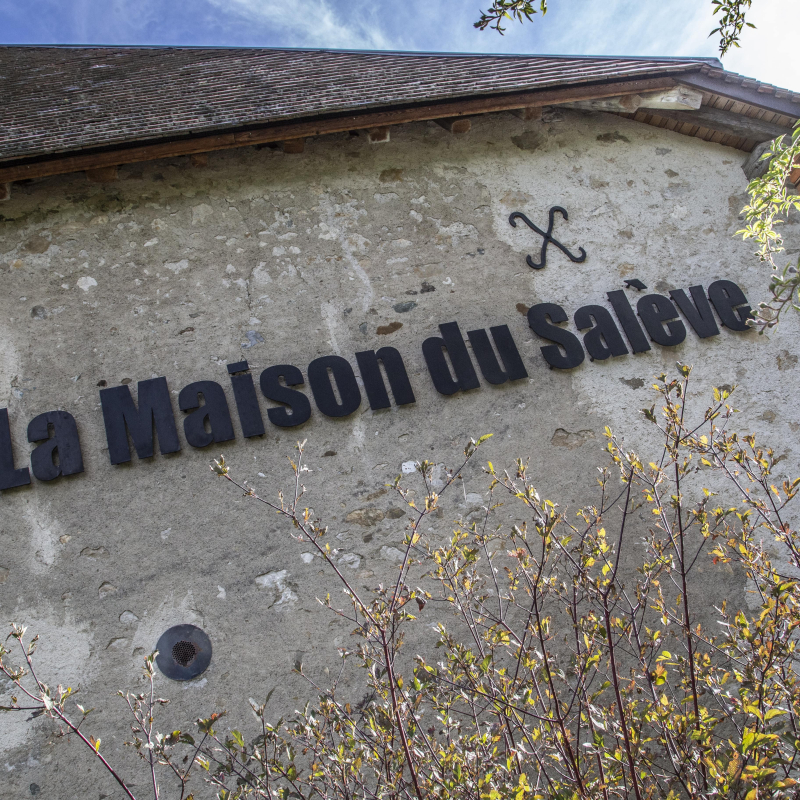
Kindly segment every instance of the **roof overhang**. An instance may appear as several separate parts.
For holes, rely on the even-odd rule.
[[[787,133],[800,115],[800,96],[729,73],[699,59],[693,63],[660,63],[659,68],[631,79],[616,79],[613,75],[589,82],[584,75],[580,82],[523,91],[486,92],[429,101],[372,106],[344,112],[298,116],[242,126],[228,125],[216,130],[184,131],[172,135],[54,153],[41,153],[24,158],[0,160],[0,184],[83,171],[110,171],[121,165],[256,145],[295,142],[294,152],[301,150],[303,139],[346,131],[369,131],[376,141],[389,139],[387,129],[400,124],[436,120],[457,133],[468,129],[468,122],[454,128],[452,120],[490,113],[529,109],[528,118],[534,117],[545,107],[581,104],[582,108],[609,110],[609,98],[619,99],[619,114],[646,123],[750,152],[761,143]],[[684,87],[701,97],[694,108],[642,108],[625,105],[628,100],[679,86]]]

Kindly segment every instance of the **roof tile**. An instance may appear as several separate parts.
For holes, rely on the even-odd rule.
[[[550,87],[693,71],[720,63],[713,59],[692,59],[467,55],[305,50],[176,48],[0,47],[0,160],[10,160],[244,127],[302,118],[481,95],[531,91]]]

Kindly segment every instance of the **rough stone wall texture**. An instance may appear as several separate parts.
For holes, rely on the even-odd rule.
[[[467,437],[494,432],[482,458],[508,466],[516,455],[529,456],[543,493],[570,504],[594,499],[595,467],[603,463],[603,425],[627,432],[628,440],[645,454],[654,440],[635,412],[652,402],[651,378],[680,361],[695,364],[697,392],[736,383],[742,425],[775,444],[787,474],[797,473],[797,319],[791,316],[769,336],[729,332],[701,341],[690,329],[683,345],[584,365],[570,372],[548,370],[521,308],[550,300],[572,312],[636,276],[657,292],[730,277],[756,302],[765,290],[767,277],[735,233],[746,196],[739,152],[606,115],[564,111],[530,124],[506,114],[475,120],[470,134],[456,138],[431,122],[394,129],[390,144],[368,145],[364,137],[340,135],[309,141],[303,156],[254,149],[212,154],[205,169],[177,160],[121,168],[118,182],[98,186],[77,175],[18,187],[0,211],[0,407],[8,406],[18,466],[27,459],[26,424],[37,413],[64,407],[78,420],[85,466],[83,475],[2,493],[0,500],[0,619],[24,622],[41,635],[41,672],[52,682],[80,684],[85,704],[106,710],[94,722],[106,749],[125,764],[115,689],[135,685],[140,659],[169,625],[187,621],[203,626],[215,644],[212,665],[199,681],[178,685],[159,677],[159,692],[172,698],[164,728],[225,708],[232,726],[248,718],[247,700],[277,685],[275,712],[295,708],[314,693],[291,670],[298,660],[317,678],[348,641],[348,625],[321,611],[315,598],[339,587],[277,517],[260,511],[208,472],[207,461],[221,450],[237,472],[268,495],[289,482],[284,460],[298,438],[308,438],[310,504],[327,520],[348,572],[360,587],[391,578],[403,527],[399,501],[383,488],[409,460],[424,458],[454,464]],[[244,440],[234,413],[237,441],[199,451],[183,443],[182,453],[110,466],[97,388],[166,375],[178,421],[177,392],[192,380],[216,380],[235,409],[225,364],[247,358],[255,374],[272,363],[305,366],[318,355],[341,354],[355,365],[354,352],[384,345],[396,346],[404,356],[417,404],[374,413],[365,404],[347,419],[327,419],[316,410],[301,429],[268,428],[264,438]],[[37,788],[47,798],[115,796],[112,782],[41,722],[28,723],[0,717],[0,797],[24,798]],[[530,379],[448,397],[436,394],[422,356],[420,342],[454,319],[466,330],[507,323],[525,360]],[[556,219],[557,238],[589,254],[584,264],[573,264],[551,246],[546,269],[534,272],[524,263],[527,253],[538,254],[540,239],[525,227],[510,228],[508,214],[520,210],[542,225],[552,204],[567,208],[570,222]],[[451,519],[479,506],[487,484],[475,466],[437,524],[444,533]],[[709,605],[724,589],[741,600],[744,588],[731,575],[728,587],[708,586]]]

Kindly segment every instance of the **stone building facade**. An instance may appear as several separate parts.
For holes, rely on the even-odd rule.
[[[766,276],[748,244],[735,237],[755,150],[793,124],[799,97],[722,72],[713,60],[495,58],[265,51],[4,49],[0,57],[7,78],[0,169],[7,199],[0,209],[0,618],[25,624],[41,637],[39,657],[45,680],[80,686],[85,704],[105,709],[94,723],[106,749],[124,761],[116,689],[135,685],[141,660],[170,626],[189,623],[204,629],[214,646],[210,665],[193,681],[158,680],[176,726],[225,708],[234,722],[248,716],[248,701],[276,685],[275,711],[292,709],[312,695],[293,667],[320,675],[350,634],[315,601],[337,585],[281,520],[260,510],[209,472],[208,461],[223,452],[235,473],[271,497],[291,481],[285,459],[298,439],[307,440],[309,504],[328,522],[341,565],[358,585],[371,586],[393,575],[407,511],[386,485],[418,458],[454,465],[468,437],[494,433],[483,458],[505,467],[526,456],[544,494],[572,506],[593,500],[607,424],[644,453],[656,443],[637,410],[654,402],[652,378],[680,362],[694,364],[698,409],[713,386],[735,385],[742,426],[776,447],[787,475],[798,475],[798,320],[792,316],[763,337],[743,329],[747,308],[765,297]],[[115,786],[46,723],[0,716],[0,797],[112,797]],[[475,465],[438,520],[442,532],[485,502],[486,479]],[[732,580],[707,591],[741,598],[745,589]],[[215,416],[204,423],[199,394]]]

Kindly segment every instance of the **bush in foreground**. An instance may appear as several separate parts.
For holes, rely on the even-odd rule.
[[[305,506],[303,444],[292,462],[293,490],[272,502],[236,480],[222,457],[211,465],[215,473],[288,521],[292,537],[314,548],[340,582],[347,600],[343,609],[328,596],[323,605],[352,623],[352,646],[341,651],[342,667],[353,662],[362,670],[361,703],[345,697],[337,679],[315,690],[318,698],[290,719],[271,722],[266,704],[253,706],[257,729],[218,731],[219,715],[197,721],[195,731],[158,734],[154,719],[162,701],[153,691],[153,655],[145,659],[145,692],[122,694],[133,734],[131,742],[150,770],[150,797],[190,798],[188,780],[198,769],[223,800],[238,798],[450,798],[484,800],[654,798],[796,798],[800,739],[798,661],[800,538],[785,516],[800,479],[774,484],[775,455],[730,429],[734,414],[727,391],[715,390],[712,406],[692,421],[686,407],[691,370],[681,366],[678,380],[659,379],[662,412],[642,411],[659,432],[661,449],[647,462],[606,429],[610,467],[600,471],[598,503],[571,515],[537,493],[523,460],[508,472],[487,464],[488,498],[479,520],[458,525],[445,543],[427,538],[422,523],[459,484],[460,475],[487,437],[468,443],[462,462],[435,490],[430,461],[417,464],[418,488],[392,484],[413,515],[405,531],[403,560],[395,582],[361,595],[340,569],[326,529]],[[126,797],[135,797],[83,726],[90,712],[72,703],[72,689],[47,686],[34,667],[36,638],[26,643],[24,628],[14,626],[10,635],[19,650],[0,649],[0,668],[18,692],[4,711],[30,711],[50,717],[104,764]],[[721,599],[712,631],[697,621],[698,569],[707,583],[735,568],[750,595],[749,608],[731,608]],[[403,647],[406,631],[417,625],[429,637],[435,620],[435,662]],[[521,521],[511,526],[497,523],[500,505]]]

